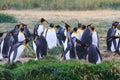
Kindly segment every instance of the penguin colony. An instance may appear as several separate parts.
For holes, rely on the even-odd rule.
[[[102,62],[102,57],[99,50],[99,44],[98,35],[94,27],[90,24],[86,26],[78,22],[78,26],[73,28],[71,28],[71,26],[63,21],[61,22],[65,24],[62,26],[58,25],[54,27],[54,24],[50,23],[46,20],[43,18],[41,18],[41,20],[37,22],[35,26],[34,25],[33,33],[30,33],[29,29],[28,29],[26,24],[22,23],[19,24],[14,27],[15,28],[7,32],[5,38],[2,38],[2,37],[4,33],[0,33],[0,59],[2,62],[3,58],[8,58],[8,63],[19,62],[20,62],[20,58],[28,42],[29,43],[32,39],[33,48],[35,55],[35,60],[39,60],[43,57],[47,55],[48,48],[49,49],[51,49],[59,45],[64,47],[63,54],[62,52],[61,56],[63,59],[64,60],[76,59],[76,58],[81,60],[82,59],[87,60],[88,58],[88,62],[95,64],[98,64]],[[117,52],[119,53],[120,51],[120,47],[119,49],[120,43],[119,37],[120,33],[120,26],[119,22],[113,22],[112,27],[108,30],[106,39],[107,47],[107,51]],[[44,22],[48,23],[49,26],[46,29],[44,26]],[[57,33],[56,30],[56,29],[58,29]]]

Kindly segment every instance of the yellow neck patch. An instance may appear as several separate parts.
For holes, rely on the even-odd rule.
[[[43,27],[42,23],[41,25],[40,23],[39,27]]]
[[[49,28],[50,31],[51,29],[51,31],[55,29],[53,28]]]
[[[75,32],[72,34],[77,35],[78,35],[78,32]]]
[[[21,31],[18,32],[21,34],[23,34],[23,32]]]

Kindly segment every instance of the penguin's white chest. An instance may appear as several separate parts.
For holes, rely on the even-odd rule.
[[[38,35],[40,36],[43,31],[43,25],[39,25],[38,29],[37,30]]]
[[[25,39],[25,35],[23,33],[19,33],[18,35],[18,39],[19,43],[20,41],[24,41]]]
[[[19,61],[20,57],[22,54],[25,48],[25,47],[26,46],[22,45],[18,47],[17,51],[17,55],[14,62],[17,61]]]

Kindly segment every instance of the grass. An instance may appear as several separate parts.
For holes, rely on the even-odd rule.
[[[97,80],[118,80],[120,76],[119,74],[120,72],[120,66],[119,62],[111,61],[112,62],[106,61],[105,60],[102,64],[96,65],[87,63],[83,63],[79,61],[76,60],[62,61],[57,60],[54,56],[47,56],[45,57],[39,61],[35,61],[31,60],[23,64],[14,63],[12,64],[8,64],[1,66],[0,67],[0,78],[6,80]]]
[[[32,9],[37,8],[41,10],[89,10],[104,9],[118,9],[119,11],[120,7],[120,0],[108,0],[110,1],[106,0],[87,0],[89,1],[83,0],[0,0],[0,10],[11,9],[17,9],[15,10],[22,9]]]

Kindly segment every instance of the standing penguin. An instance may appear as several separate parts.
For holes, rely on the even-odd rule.
[[[63,42],[65,42],[65,37],[64,33],[65,29],[64,26],[61,26],[57,25],[56,28],[59,29],[57,33],[57,35],[58,41],[60,45],[63,45],[62,41]]]
[[[5,32],[1,33],[0,34],[0,61],[3,60],[2,49],[3,46],[2,41],[3,40],[2,37],[4,33]]]
[[[79,35],[77,27],[75,27],[74,29],[73,27],[73,32],[71,36],[72,37],[77,37],[75,38],[79,39]]]
[[[108,29],[106,38],[107,50],[108,51],[113,51],[113,53],[116,49],[116,43],[117,45],[116,40],[114,40],[111,38],[115,35],[116,31],[116,28],[119,23],[120,22],[113,22],[111,28]]]
[[[18,42],[24,41],[27,37],[26,36],[24,30],[24,28],[20,28],[18,35]]]
[[[48,55],[47,54],[47,42],[44,36],[41,34],[41,36],[36,35],[34,40],[33,43],[33,47],[36,57],[35,61],[36,60],[38,60],[44,56]]]
[[[27,25],[22,23],[22,28],[25,30],[23,31],[25,34],[27,39],[31,37],[31,35],[29,29],[28,30]]]
[[[11,63],[15,62],[20,61],[20,58],[26,46],[26,44],[30,41],[27,39],[23,40],[25,41],[18,42],[12,46],[12,47],[9,54],[8,62]]]
[[[8,55],[12,45],[13,45],[14,40],[13,36],[13,32],[8,32],[5,38],[3,39],[1,47],[1,51],[4,58],[8,57]]]
[[[95,30],[94,27],[91,27],[92,33],[92,44],[96,45],[96,47],[99,47],[99,41],[98,34]]]
[[[48,48],[51,49],[52,49],[52,48],[57,46],[57,37],[56,32],[54,28],[54,25],[52,24],[50,24],[50,27],[46,30],[45,37],[47,41],[48,45]]]
[[[79,36],[79,40],[81,40],[83,33],[86,28],[86,26],[84,25],[81,26],[83,27],[79,30],[78,28]]]
[[[47,21],[43,18],[41,18],[41,20],[35,25],[33,33],[35,35],[39,35],[39,37],[44,30],[43,22]]]
[[[88,48],[88,62],[96,64],[98,64],[102,62],[102,57],[98,48],[93,44],[91,44]]]
[[[64,48],[63,57],[64,60],[68,60],[72,58],[73,59],[75,59],[75,48],[74,43],[71,37],[71,33],[70,30],[71,30],[70,26],[66,23],[65,22],[66,31],[66,35],[65,33],[66,37],[65,43],[63,43]]]

